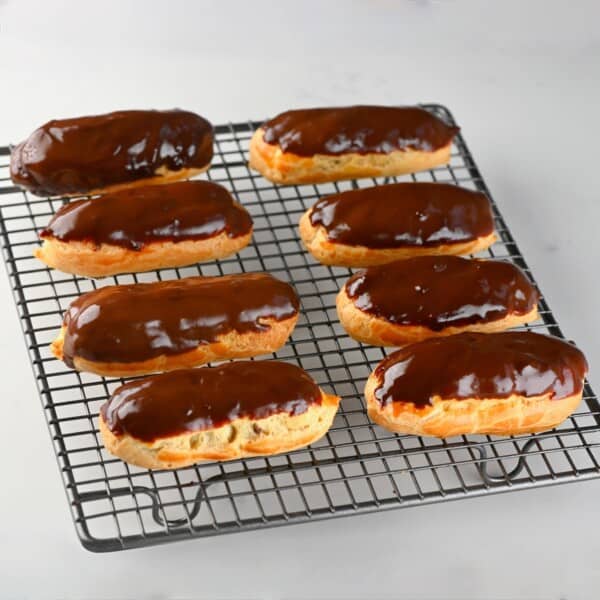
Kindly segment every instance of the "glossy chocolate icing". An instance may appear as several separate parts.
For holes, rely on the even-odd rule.
[[[326,197],[316,202],[310,213],[311,225],[325,228],[328,239],[341,244],[379,249],[415,246],[437,246],[441,244],[462,243],[490,235],[495,230],[490,202],[484,194],[449,184],[406,182],[347,191]]]
[[[440,331],[449,326],[460,326],[499,320],[509,315],[523,315],[533,310],[539,298],[538,293],[521,269],[509,262],[490,260],[474,260],[453,256],[423,256],[372,267],[353,275],[346,284],[346,292],[357,308],[366,313],[398,325],[424,326],[434,331]]]
[[[120,246],[132,250],[141,250],[147,243],[167,241],[174,242],[206,239],[224,232],[231,238],[239,237],[250,232],[252,228],[251,217],[244,208],[234,202],[233,197],[224,187],[210,181],[185,181],[170,184],[137,187],[107,194],[99,199],[73,201],[61,207],[41,234],[40,238],[55,238],[65,242],[76,241],[90,242],[96,245],[107,244]]]
[[[36,130],[12,151],[10,169],[12,181],[38,195],[63,195],[82,194],[110,186],[134,181],[155,176],[158,169],[173,171],[190,168],[199,169],[209,166],[213,153],[213,132],[211,124],[199,115],[181,110],[158,111],[148,110],[117,111],[101,115],[50,121]]]
[[[148,377],[125,384],[115,391],[108,402],[102,406],[101,413],[109,429],[117,435],[127,434],[137,439],[149,442],[169,436],[216,428],[240,418],[263,419],[278,413],[286,413],[292,416],[303,414],[312,405],[321,403],[322,396],[319,388],[306,372],[292,364],[275,361],[239,361],[212,368],[204,368],[181,370]]]
[[[90,361],[112,363],[129,363],[143,361],[162,355],[177,355],[194,349],[199,346],[217,341],[219,337],[231,332],[239,333],[268,331],[270,327],[264,320],[282,321],[297,315],[299,302],[295,292],[290,285],[264,273],[254,273],[217,277],[195,277],[169,281],[104,287],[82,295],[71,304],[64,317],[65,332],[63,350],[65,364],[73,367],[73,357],[81,357]]]
[[[350,153],[366,154],[373,153],[382,154],[409,149],[430,152],[440,149],[450,143],[460,128],[451,126],[424,109],[416,107],[350,106],[333,108],[319,108],[287,111],[269,120],[262,125],[264,132],[263,139],[266,143],[279,146],[283,152],[287,152],[300,156],[312,156],[316,154],[339,155]]]
[[[581,392],[587,368],[586,358],[576,347],[558,338],[527,332],[505,332],[492,334],[476,333],[465,333],[439,338],[433,338],[404,347],[385,358],[375,369],[375,374],[380,384],[375,390],[375,397],[382,406],[395,402],[413,403],[418,407],[430,406],[432,397],[447,399],[486,398],[505,398],[513,394],[529,397],[550,393],[551,397],[558,400]]]

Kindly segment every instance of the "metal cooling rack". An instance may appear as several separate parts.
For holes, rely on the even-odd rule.
[[[253,243],[233,258],[190,267],[110,278],[97,282],[48,269],[31,256],[39,232],[63,201],[35,198],[12,186],[8,173],[9,148],[0,148],[0,230],[3,252],[35,375],[78,535],[87,550],[112,551],[172,541],[403,507],[595,477],[599,476],[600,406],[588,384],[578,411],[555,431],[512,438],[464,436],[441,440],[391,434],[371,423],[365,414],[362,393],[367,376],[386,351],[350,340],[336,319],[335,295],[351,272],[347,269],[322,266],[303,250],[296,227],[301,214],[323,195],[355,187],[405,180],[449,182],[490,194],[462,137],[457,135],[450,165],[405,177],[318,185],[274,186],[246,167],[248,143],[258,121],[216,127],[215,158],[207,177],[228,187],[252,214],[255,226]],[[309,448],[279,456],[200,465],[175,471],[149,471],[130,466],[104,452],[97,430],[97,412],[112,390],[124,381],[71,371],[50,355],[48,346],[61,325],[63,310],[80,294],[101,285],[264,270],[293,283],[302,300],[301,316],[290,341],[275,357],[301,365],[327,390],[344,398],[330,434]],[[531,275],[505,222],[494,204],[498,243],[480,255],[509,259]],[[538,320],[527,328],[563,337],[543,297]],[[453,124],[453,116],[443,106],[428,104],[424,107]]]

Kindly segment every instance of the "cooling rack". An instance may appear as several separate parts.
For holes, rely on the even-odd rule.
[[[456,137],[450,165],[404,177],[361,180],[319,185],[274,186],[246,167],[248,142],[259,121],[216,126],[215,159],[206,177],[227,186],[252,214],[255,226],[253,243],[235,257],[204,264],[94,281],[50,270],[32,257],[32,249],[38,244],[37,233],[64,201],[35,198],[12,186],[8,173],[9,147],[0,148],[0,234],[5,262],[75,526],[83,547],[93,551],[113,551],[172,541],[317,520],[591,478],[599,475],[600,414],[597,399],[587,383],[579,410],[556,430],[540,434],[507,438],[462,436],[441,440],[392,434],[371,423],[366,416],[362,393],[367,376],[387,351],[355,342],[347,336],[337,320],[334,296],[351,272],[347,269],[322,266],[303,250],[296,227],[301,214],[324,195],[352,188],[405,180],[449,182],[490,194],[461,134]],[[97,418],[99,407],[124,379],[110,379],[72,371],[51,356],[48,346],[60,327],[64,310],[77,295],[102,285],[161,280],[197,275],[216,275],[264,270],[293,284],[301,297],[301,318],[288,344],[273,357],[299,364],[328,392],[342,396],[341,407],[329,434],[311,447],[279,456],[200,465],[174,471],[149,471],[129,466],[105,452],[98,437]],[[493,205],[499,241],[480,255],[511,260],[533,277],[495,203]],[[563,337],[546,302],[540,299],[540,318],[526,328]],[[441,105],[423,106],[453,125],[453,115]]]

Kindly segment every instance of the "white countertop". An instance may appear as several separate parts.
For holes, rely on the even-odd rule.
[[[598,276],[600,204],[596,155],[600,129],[600,62],[599,5],[594,0],[576,2],[507,0],[503,2],[459,1],[265,2],[101,1],[88,3],[0,0],[0,144],[18,141],[46,119],[127,108],[189,108],[216,122],[264,117],[292,107],[357,103],[441,102],[453,111],[495,198],[564,331],[586,352],[593,369],[600,361],[600,280]],[[598,513],[600,481],[548,488],[306,525],[199,540],[107,555],[94,555],[82,549],[76,537],[35,386],[4,268],[0,269],[1,384],[4,408],[0,422],[0,598],[346,598],[590,598],[600,586]]]

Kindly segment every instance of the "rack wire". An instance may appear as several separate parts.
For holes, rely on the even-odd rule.
[[[367,376],[387,351],[361,344],[348,337],[336,318],[335,295],[352,271],[320,265],[302,248],[296,227],[301,214],[322,196],[347,189],[405,180],[447,182],[490,193],[461,134],[456,137],[449,165],[405,177],[349,181],[330,184],[274,186],[247,168],[248,142],[259,121],[216,126],[215,159],[206,177],[226,186],[253,215],[254,242],[233,258],[186,267],[94,281],[49,269],[32,257],[32,249],[39,243],[37,235],[64,200],[35,198],[13,186],[8,175],[9,147],[0,148],[0,233],[4,258],[48,425],[77,531],[84,548],[94,551],[113,551],[185,539],[330,518],[599,477],[600,407],[590,387],[586,383],[583,401],[576,413],[554,431],[518,437],[462,436],[441,440],[393,434],[372,424],[366,415],[362,392]],[[48,345],[59,329],[66,306],[81,293],[104,285],[265,270],[293,284],[301,298],[301,316],[289,343],[273,357],[301,365],[328,392],[342,396],[341,408],[328,435],[308,448],[279,456],[198,465],[173,471],[151,471],[129,466],[108,454],[100,442],[97,425],[98,408],[124,379],[104,378],[71,370],[51,356]],[[492,200],[499,242],[478,256],[511,260],[533,277],[497,207]],[[539,319],[525,328],[562,337],[562,333],[542,296]],[[446,107],[431,104],[424,107],[453,125],[453,117]]]

